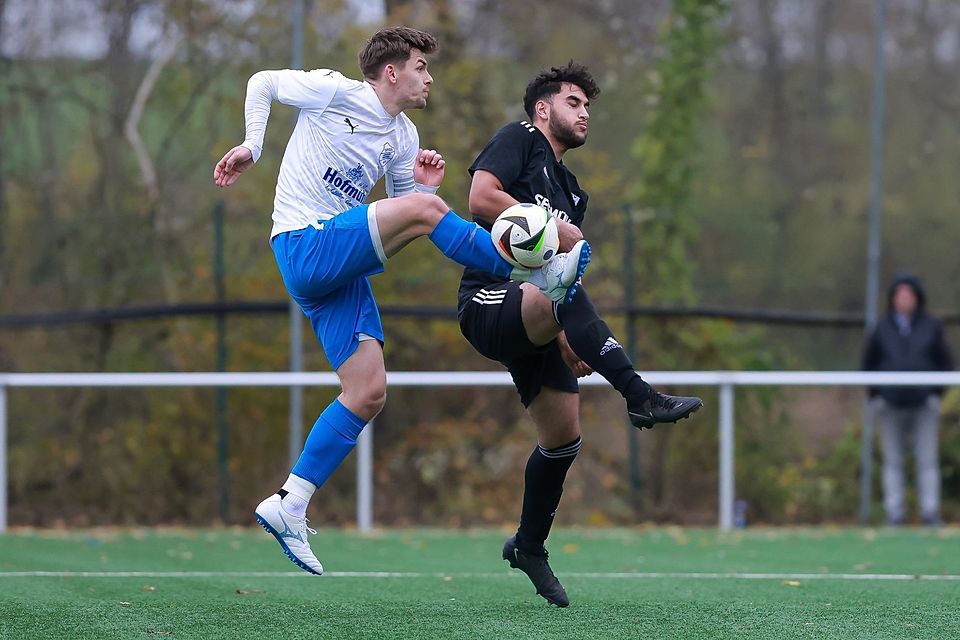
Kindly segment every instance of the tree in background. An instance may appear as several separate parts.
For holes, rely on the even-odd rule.
[[[495,128],[522,115],[518,96],[537,69],[574,58],[590,66],[604,90],[592,111],[590,143],[569,162],[592,197],[585,232],[597,251],[589,274],[591,293],[601,307],[622,304],[624,209],[634,210],[636,304],[689,304],[859,311],[862,303],[867,134],[862,115],[869,110],[872,22],[869,2],[750,0],[735,3],[656,0],[557,0],[530,21],[530,2],[397,0],[376,14],[440,31],[445,42],[430,107],[417,121],[425,143],[444,152],[449,168],[441,194],[463,214],[468,178],[465,169]],[[254,71],[290,65],[290,1],[224,3],[213,0],[0,0],[0,138],[0,315],[211,300],[214,296],[212,211],[217,198],[226,197],[226,291],[229,300],[280,300],[283,292],[266,245],[275,175],[294,114],[278,106],[270,121],[263,157],[247,183],[223,197],[208,184],[212,154],[242,134],[243,83]],[[212,391],[18,391],[10,396],[13,521],[72,513],[95,521],[168,519],[180,513],[179,488],[211,485],[215,451]],[[888,148],[885,195],[886,270],[912,265],[947,309],[957,307],[960,263],[951,259],[958,229],[955,169],[960,159],[957,84],[945,81],[960,55],[949,43],[960,22],[960,3],[933,0],[891,4]],[[431,392],[428,410],[414,390],[397,389],[378,428],[378,487],[397,496],[377,517],[390,523],[431,499],[430,521],[497,522],[503,464],[513,464],[509,434],[529,426],[498,408],[512,401],[486,389],[459,394]],[[843,516],[848,463],[845,425],[816,414],[795,418],[785,392],[738,393],[738,470],[741,487],[772,487],[750,501],[772,522]],[[26,371],[215,369],[215,324],[206,317],[0,331],[0,370]],[[848,367],[849,332],[807,328],[748,330],[732,323],[643,320],[637,362],[643,369]],[[682,426],[683,438],[656,430],[642,437],[652,508],[641,515],[710,522],[715,512],[715,402]],[[269,462],[254,470],[253,454],[285,464],[286,393],[239,388],[230,392],[232,508],[242,515],[245,495],[268,482]],[[625,425],[605,413],[600,398],[583,415],[597,443],[566,508],[578,522],[633,521],[623,456]],[[451,321],[387,318],[389,368],[482,369],[489,365],[471,352]],[[379,25],[358,23],[357,0],[307,0],[305,65],[353,70],[359,41]],[[438,260],[429,248],[413,246],[397,259],[410,261],[375,279],[379,300],[453,308],[459,270]],[[287,318],[237,316],[227,321],[231,370],[281,370],[287,365]],[[138,481],[165,503],[118,499],[119,511],[99,513],[99,494],[126,495]],[[331,505],[331,523],[351,519],[351,476],[341,474],[343,505]],[[98,46],[77,57],[66,46],[81,33]],[[306,351],[307,369],[328,367],[318,348]],[[325,403],[332,390],[308,390],[308,402]],[[199,512],[216,512],[215,505],[195,501]],[[392,484],[409,477],[403,496]],[[802,441],[772,434],[805,433]]]

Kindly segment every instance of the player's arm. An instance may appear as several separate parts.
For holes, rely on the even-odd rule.
[[[500,213],[511,206],[519,202],[505,190],[500,180],[494,173],[478,168],[473,174],[469,195],[468,206],[471,214],[477,219],[492,224]]]
[[[477,219],[482,220],[490,224],[507,208],[519,202],[507,192],[496,175],[488,171],[478,169],[474,172],[469,197],[469,208],[472,215]],[[567,251],[583,237],[579,228],[572,224],[556,218],[560,243],[560,251]]]
[[[219,188],[233,184],[243,172],[252,167],[261,155],[263,140],[273,100],[304,109],[323,109],[327,107],[335,94],[342,76],[334,71],[321,69],[308,72],[296,70],[268,70],[257,72],[249,79],[244,107],[245,129],[245,138],[243,142],[226,153],[215,167],[214,180]]]
[[[558,228],[559,246],[559,251],[568,251],[572,249],[573,245],[583,239],[583,235],[581,229],[572,223],[564,221],[556,217],[555,220]]]
[[[386,190],[388,197],[396,197],[413,193],[436,193],[442,181],[445,171],[445,161],[440,153],[434,150],[418,149],[412,167],[408,167],[404,170],[396,171],[391,170],[386,173]]]
[[[512,122],[500,128],[486,144],[468,170],[472,177],[468,203],[469,212],[476,220],[492,224],[498,215],[519,201],[508,193],[519,178],[530,159],[531,149],[534,142],[529,130],[519,122]]]
[[[249,78],[244,108],[245,129],[246,133],[244,141],[239,145],[229,150],[217,164],[214,173],[215,184],[219,187],[225,187],[232,184],[260,158],[263,140],[272,102],[278,97],[279,87],[279,71],[260,71]]]
[[[577,377],[584,377],[593,373],[593,369],[575,353],[569,344],[566,337],[565,332],[561,331],[556,338],[561,357],[564,362]]]

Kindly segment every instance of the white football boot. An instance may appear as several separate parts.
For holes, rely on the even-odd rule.
[[[307,538],[307,534],[317,534],[316,530],[308,527],[306,518],[291,515],[282,508],[281,497],[277,494],[273,494],[259,504],[255,511],[257,520],[262,527],[276,538],[288,558],[305,571],[318,575],[323,575],[323,567],[312,551]]]
[[[592,250],[589,244],[584,240],[579,240],[568,253],[559,253],[540,268],[530,269],[515,266],[510,276],[512,280],[531,283],[538,287],[545,295],[555,302],[562,303],[571,301],[579,286],[579,282],[589,262]]]

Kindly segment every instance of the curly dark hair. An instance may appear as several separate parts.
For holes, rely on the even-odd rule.
[[[552,67],[548,70],[542,71],[527,85],[524,95],[523,102],[524,109],[530,119],[534,117],[533,111],[536,103],[543,98],[554,96],[560,92],[562,83],[569,83],[581,88],[588,99],[592,100],[598,96],[600,91],[592,75],[585,66],[570,60],[564,67]]]
[[[376,79],[386,64],[396,64],[400,65],[408,60],[412,49],[418,49],[425,54],[430,54],[436,51],[438,47],[438,41],[432,34],[409,27],[398,26],[379,30],[365,43],[358,54],[359,66],[365,78],[370,79]]]

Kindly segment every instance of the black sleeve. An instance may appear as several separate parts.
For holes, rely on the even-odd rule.
[[[954,359],[942,324],[938,322],[937,332],[936,357],[939,370],[944,371],[950,371],[954,370]]]
[[[867,371],[871,371],[876,369],[880,356],[879,351],[880,347],[878,337],[878,332],[875,327],[868,339],[863,352],[861,366],[862,370]]]
[[[862,357],[861,368],[865,371],[871,371],[876,370],[879,363],[880,355],[880,346],[877,327],[875,327],[868,339]],[[867,387],[867,393],[868,397],[872,398],[880,394],[877,387]]]
[[[513,122],[498,130],[480,153],[468,170],[471,176],[478,170],[488,171],[497,177],[505,191],[509,191],[514,182],[519,178],[529,159],[531,146],[535,139],[531,133],[519,122]]]
[[[952,354],[946,339],[945,332],[942,325],[939,321],[935,320],[936,324],[936,338],[933,347],[933,357],[937,370],[944,371],[953,371],[954,365]],[[946,387],[934,387],[930,390],[935,394],[942,397],[946,390]]]

